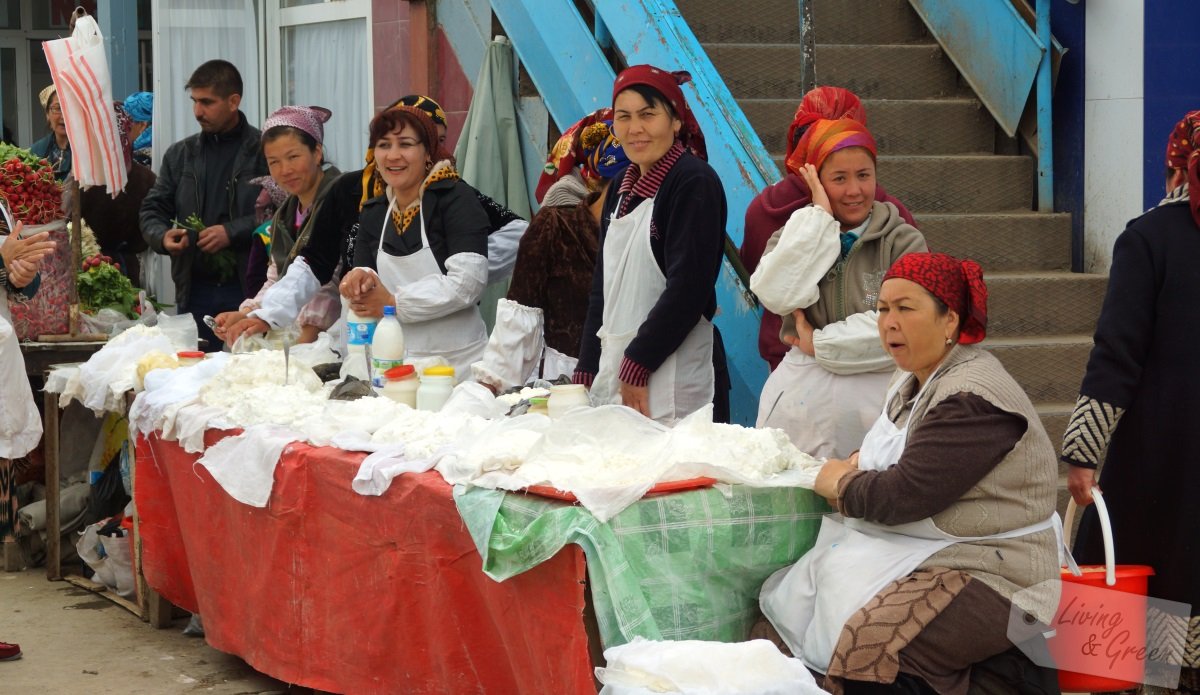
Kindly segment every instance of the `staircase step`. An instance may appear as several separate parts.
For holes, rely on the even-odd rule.
[[[813,3],[813,24],[816,40],[822,43],[873,44],[908,43],[915,41],[928,40],[928,32],[918,15],[911,9],[908,0],[824,0]],[[688,0],[688,5],[695,0]]]
[[[988,274],[1001,271],[1069,271],[1071,263],[1071,215],[1066,213],[1044,214],[1029,212],[987,214],[917,214],[916,220],[931,249],[956,256],[973,258],[980,263]]]
[[[726,42],[743,43],[799,43],[801,39],[799,6],[796,0],[755,0],[752,11],[732,11],[728,0],[687,0],[677,4],[682,16],[702,44]]]
[[[735,98],[758,98],[789,99],[798,104],[803,92],[801,61],[801,48],[799,44],[787,44],[711,43],[704,46],[708,56]]]
[[[955,99],[929,100],[868,100],[864,102],[869,126],[881,152],[897,155],[924,155],[989,153],[994,150],[994,122],[976,99]],[[741,99],[739,104],[769,151],[776,156],[786,151],[785,140],[787,130],[800,100],[786,99]],[[937,123],[936,129],[927,126],[931,123]]]
[[[992,337],[989,332],[989,337],[982,345],[998,358],[1034,403],[1073,403],[1077,396],[1092,346],[1092,338],[1088,335],[1063,335],[1034,338],[1023,337],[1017,338]]]
[[[879,158],[878,180],[913,213],[1029,211],[1033,198],[1033,181],[1035,166],[1032,158],[1024,156],[972,155],[944,156],[896,156],[886,155]]]
[[[1041,403],[1035,406],[1043,426],[1056,452],[1060,453],[1062,438],[1074,406],[1074,401],[1069,402]]]
[[[1012,272],[987,272],[985,277],[989,289],[988,308],[988,334],[997,338],[1011,336],[1049,336],[1069,334],[1093,335],[1107,283],[1107,276],[1065,272],[1024,273]]]
[[[969,94],[960,86],[958,72],[936,43],[897,45],[855,45],[818,43],[815,48],[816,83],[842,86],[854,91],[861,99],[924,99]],[[789,65],[799,65],[799,46],[795,58]],[[735,89],[734,96],[742,96]]]

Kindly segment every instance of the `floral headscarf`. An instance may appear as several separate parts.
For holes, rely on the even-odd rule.
[[[1169,168],[1185,171],[1188,187],[1189,205],[1194,222],[1200,226],[1200,110],[1190,112],[1176,124],[1168,140],[1166,155],[1166,164]]]

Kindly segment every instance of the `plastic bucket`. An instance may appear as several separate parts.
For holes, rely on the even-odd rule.
[[[1115,555],[1112,538],[1110,517],[1099,489],[1094,487],[1092,491],[1101,527],[1106,559],[1105,565],[1092,565],[1080,566],[1081,576],[1076,576],[1067,568],[1062,569],[1062,596],[1060,600],[1060,609],[1071,600],[1071,586],[1084,585],[1109,589],[1141,597],[1141,611],[1136,611],[1143,619],[1128,626],[1130,644],[1145,644],[1145,598],[1148,587],[1148,578],[1155,573],[1151,567],[1143,565],[1115,565]],[[1059,685],[1063,692],[1103,692],[1123,690],[1137,687],[1139,682],[1111,678],[1059,669]],[[1072,524],[1076,510],[1076,504],[1072,498],[1067,507],[1064,531],[1064,539],[1069,542]],[[1056,661],[1060,661],[1062,646],[1051,643],[1050,650]],[[1124,606],[1136,609],[1136,600]]]

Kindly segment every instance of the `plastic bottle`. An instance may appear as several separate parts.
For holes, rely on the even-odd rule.
[[[454,368],[447,366],[428,367],[421,376],[421,382],[416,395],[417,410],[435,411],[440,410],[453,391],[454,385]]]
[[[351,375],[359,379],[367,379],[366,348],[371,344],[378,320],[373,317],[358,315],[347,308],[347,344],[348,350],[341,374],[343,376]]]
[[[413,365],[400,365],[387,370],[383,375],[385,380],[382,390],[382,394],[396,402],[404,404],[411,408],[417,408],[417,394],[420,384]]]
[[[405,349],[402,327],[396,315],[395,306],[385,306],[382,320],[376,325],[371,343],[372,372],[379,381],[379,385],[383,386],[383,374],[388,370],[404,363]]]

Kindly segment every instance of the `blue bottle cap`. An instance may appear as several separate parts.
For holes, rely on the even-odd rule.
[[[394,316],[396,312],[395,310],[395,306],[389,305],[384,307],[383,312],[384,316]]]

